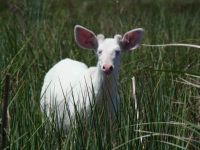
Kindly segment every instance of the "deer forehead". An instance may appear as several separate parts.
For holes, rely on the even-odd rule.
[[[104,52],[108,52],[109,53],[110,52],[111,53],[116,50],[120,50],[120,48],[119,44],[117,40],[112,38],[106,38],[106,39],[100,42],[99,45],[98,50],[100,50]]]

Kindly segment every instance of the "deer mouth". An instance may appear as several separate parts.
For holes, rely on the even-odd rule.
[[[103,70],[103,73],[107,76],[109,76],[112,72],[112,70]]]

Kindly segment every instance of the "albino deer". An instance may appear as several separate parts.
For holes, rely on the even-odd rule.
[[[117,106],[119,102],[117,91],[117,82],[120,63],[122,53],[131,51],[139,47],[141,40],[143,36],[143,29],[139,28],[132,30],[124,34],[123,36],[119,35],[115,35],[114,38],[104,38],[104,35],[100,34],[96,36],[93,32],[79,25],[76,25],[74,30],[75,40],[76,42],[81,48],[94,50],[98,59],[96,67],[92,67],[88,68],[84,63],[70,59],[66,59],[62,60],[52,67],[48,72],[45,77],[44,82],[41,93],[41,109],[44,114],[51,118],[52,111],[56,112],[56,116],[58,128],[62,127],[67,130],[71,124],[71,119],[73,120],[77,111],[79,112],[83,111],[87,113],[90,111],[91,104],[101,105],[102,101],[106,101],[108,113],[109,113],[110,117],[114,117]]]

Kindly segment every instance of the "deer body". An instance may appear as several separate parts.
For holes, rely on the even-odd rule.
[[[41,93],[41,109],[43,113],[47,115],[47,117],[51,117],[51,113],[54,112],[56,116],[58,128],[62,127],[65,129],[69,128],[76,112],[76,111],[80,112],[89,113],[91,105],[95,104],[97,105],[101,105],[102,101],[106,101],[108,111],[111,117],[115,116],[115,112],[117,109],[118,102],[117,87],[117,82],[121,56],[122,51],[128,51],[133,48],[134,49],[138,47],[141,40],[143,31],[142,29],[138,29],[127,32],[123,37],[123,38],[119,35],[117,35],[113,38],[107,38],[105,39],[103,35],[96,36],[93,32],[81,26],[77,25],[75,28],[75,40],[78,45],[82,48],[91,49],[95,50],[98,59],[96,67],[92,67],[88,68],[84,63],[69,59],[64,59],[59,62],[49,70],[45,77]]]

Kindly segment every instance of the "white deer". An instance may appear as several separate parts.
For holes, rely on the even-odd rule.
[[[106,108],[110,117],[114,117],[116,112],[119,101],[117,90],[117,82],[120,63],[122,53],[131,51],[139,46],[143,36],[143,29],[139,28],[129,31],[122,36],[117,34],[112,38],[104,38],[104,35],[100,34],[96,36],[93,32],[79,25],[76,25],[74,30],[75,40],[76,42],[81,48],[94,50],[98,59],[96,67],[92,67],[88,68],[84,63],[70,59],[66,59],[62,60],[52,67],[48,72],[45,77],[41,93],[41,110],[47,117],[51,118],[51,113],[56,111],[56,123],[59,128],[63,127],[64,130],[68,129],[71,124],[71,120],[75,119],[75,112],[85,112],[88,114],[91,108],[91,104],[99,105],[101,106],[103,100],[107,104]]]

